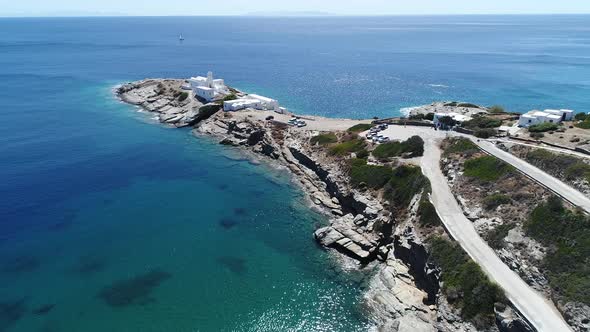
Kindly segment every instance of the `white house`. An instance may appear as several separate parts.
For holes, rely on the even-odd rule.
[[[262,104],[262,108],[266,110],[279,110],[279,105],[278,101],[270,98],[254,94],[251,94],[247,96],[247,97],[259,100]]]
[[[436,127],[440,127],[439,122],[440,124],[440,118],[447,117],[449,117],[459,124],[464,122],[467,121],[471,120],[471,117],[465,115],[452,112],[450,113],[435,113],[433,118],[433,122],[435,126]]]
[[[260,110],[271,110],[282,114],[285,110],[280,107],[278,101],[273,99],[258,95],[254,94],[250,94],[239,99],[224,101],[224,111],[236,111],[244,109],[249,108]]]
[[[542,111],[534,110],[524,114],[519,118],[518,126],[523,127],[527,127],[543,123],[560,123],[563,121],[568,121],[573,119],[573,111],[564,109],[559,110],[555,110],[547,109],[549,110]]]
[[[248,108],[261,109],[262,109],[262,103],[260,100],[252,98],[242,98],[233,100],[225,101],[224,100],[223,108],[224,106],[224,111],[236,111]]]
[[[229,90],[225,84],[223,79],[213,79],[213,72],[208,72],[207,77],[198,76],[196,77],[191,77],[188,81],[190,84],[195,95],[204,99],[209,102],[219,95],[222,94],[228,94]]]
[[[574,111],[572,110],[562,109],[558,110],[548,109],[543,112],[548,113],[562,117],[562,121],[570,121],[573,119],[574,113],[573,115]]]

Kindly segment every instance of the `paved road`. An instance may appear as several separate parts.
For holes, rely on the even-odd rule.
[[[424,174],[430,179],[432,186],[432,192],[431,199],[448,231],[451,235],[492,280],[503,288],[508,298],[539,332],[571,331],[571,330],[553,304],[526,284],[519,276],[500,260],[496,254],[478,234],[475,229],[472,222],[465,217],[450,189],[446,179],[442,173],[439,165],[441,153],[437,145],[438,139],[431,137],[426,140],[425,151],[421,164]]]
[[[521,159],[513,155],[498,148],[491,142],[483,140],[478,141],[474,140],[477,145],[485,151],[494,156],[508,163],[550,189],[575,205],[590,213],[590,199],[577,190],[571,187],[563,182]]]

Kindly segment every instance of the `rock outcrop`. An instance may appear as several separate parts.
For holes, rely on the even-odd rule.
[[[330,226],[318,229],[314,234],[319,243],[326,247],[336,249],[362,262],[367,262],[373,259],[377,253],[379,240],[374,234],[365,232],[354,223],[355,218],[351,213],[346,216],[333,220]]]
[[[190,97],[191,92],[182,90],[183,80],[156,80],[149,79],[139,82],[125,84],[115,90],[122,101],[139,106],[150,112],[158,113],[158,119],[162,123],[178,127],[192,126],[206,119],[214,114],[221,109],[221,105],[213,103],[205,105],[196,99]],[[187,93],[187,97],[182,96]]]

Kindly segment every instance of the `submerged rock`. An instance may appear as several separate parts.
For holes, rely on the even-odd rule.
[[[39,267],[41,263],[40,259],[34,256],[28,255],[24,255],[9,259],[8,261],[3,263],[0,269],[0,272],[4,273],[17,274],[30,272],[35,270]]]
[[[55,304],[45,304],[47,305],[43,305],[33,310],[33,314],[38,315],[44,315],[49,313],[55,306]]]
[[[24,316],[27,311],[26,305],[24,299],[20,299],[14,301],[0,302],[0,331],[7,331],[18,321]]]
[[[112,307],[120,307],[144,304],[155,301],[150,296],[154,289],[160,285],[160,284],[173,276],[169,273],[159,269],[155,269],[151,271],[128,279],[119,280],[114,282],[110,285],[105,287],[98,293],[98,297],[102,299],[107,304]]]
[[[238,257],[228,256],[218,257],[217,260],[218,262],[227,268],[232,272],[236,274],[243,274],[247,271],[246,264],[246,260],[242,258]]]

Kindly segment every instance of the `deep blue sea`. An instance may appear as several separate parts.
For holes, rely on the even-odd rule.
[[[402,108],[442,100],[461,100],[489,105],[498,103],[513,111],[523,112],[533,108],[567,108],[590,112],[590,16],[445,16],[437,17],[279,18],[228,17],[224,18],[68,18],[0,19],[0,331],[116,331],[360,331],[370,325],[360,300],[366,280],[361,272],[341,271],[337,262],[313,243],[312,230],[328,220],[307,208],[302,191],[293,186],[286,172],[252,162],[237,151],[226,149],[207,139],[193,137],[189,130],[168,129],[152,121],[150,115],[115,100],[111,90],[116,84],[148,77],[187,77],[212,71],[234,87],[278,98],[284,106],[301,113],[357,118],[398,115]]]

